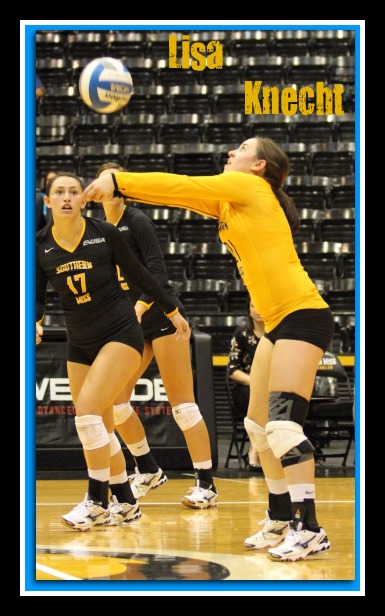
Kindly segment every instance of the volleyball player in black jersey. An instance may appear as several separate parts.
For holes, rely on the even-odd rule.
[[[121,285],[127,292],[133,303],[144,334],[144,351],[139,368],[131,377],[114,404],[115,426],[135,459],[137,472],[132,476],[131,488],[137,499],[145,496],[149,490],[165,483],[167,479],[152,456],[141,421],[130,404],[130,400],[135,386],[154,357],[157,363],[174,417],[185,438],[192,461],[197,482],[182,499],[182,505],[197,509],[206,509],[217,505],[218,495],[213,481],[211,449],[207,427],[194,396],[193,376],[189,344],[179,344],[174,335],[175,330],[158,305],[153,303],[152,297],[142,293],[138,288],[130,285],[121,277]],[[184,315],[184,308],[169,281],[165,262],[154,224],[144,213],[122,198],[117,197],[103,203],[106,219],[118,228],[127,243],[139,260],[155,278]],[[115,163],[106,163],[98,168],[96,178],[114,170],[125,171],[122,167]]]
[[[141,513],[128,483],[123,453],[114,431],[112,404],[129,377],[139,369],[144,345],[143,334],[130,299],[120,286],[115,269],[120,268],[129,284],[134,284],[153,297],[167,314],[167,323],[175,325],[176,337],[188,340],[190,333],[189,325],[180,313],[173,298],[169,297],[147,270],[141,265],[127,245],[121,233],[110,223],[88,219],[81,215],[85,204],[82,197],[83,187],[80,178],[70,173],[57,174],[49,184],[45,204],[52,210],[53,224],[46,227],[37,234],[36,277],[36,344],[41,341],[46,289],[49,281],[60,297],[67,329],[67,368],[72,398],[76,407],[75,423],[88,468],[88,490],[85,500],[61,518],[64,524],[78,530],[86,530],[97,524],[123,523],[139,518]],[[123,472],[112,471],[116,481],[110,507],[108,503],[108,491],[110,476],[110,455],[115,466],[124,463]]]

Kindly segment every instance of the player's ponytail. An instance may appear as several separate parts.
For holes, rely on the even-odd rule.
[[[290,196],[285,193],[282,187],[288,175],[289,167],[289,163],[288,158],[284,151],[272,139],[256,136],[257,142],[257,151],[256,155],[258,159],[262,159],[266,161],[266,166],[263,174],[263,178],[268,181],[284,212],[289,223],[292,233],[294,233],[299,227],[299,217],[294,203]]]

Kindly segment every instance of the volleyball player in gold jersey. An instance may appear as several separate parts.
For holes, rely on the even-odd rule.
[[[250,374],[250,400],[245,425],[253,447],[258,451],[269,491],[269,509],[262,530],[245,540],[245,545],[257,549],[268,548],[269,557],[278,561],[296,561],[331,548],[324,529],[318,524],[315,507],[314,450],[303,431],[318,364],[331,341],[334,329],[333,314],[303,267],[295,249],[292,235],[300,222],[293,201],[282,189],[288,174],[288,157],[272,139],[257,137],[247,140],[230,153],[223,174],[212,176],[187,176],[164,173],[114,173],[95,180],[84,191],[85,200],[103,201],[117,194],[136,201],[184,208],[218,219],[218,236],[237,261],[238,268],[256,309],[264,320],[266,332],[258,345]]]

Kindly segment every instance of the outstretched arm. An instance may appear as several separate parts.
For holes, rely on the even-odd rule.
[[[211,176],[190,176],[160,172],[142,173],[118,172],[113,174],[103,176],[92,182],[84,191],[84,199],[97,201],[110,199],[114,195],[121,195],[128,199],[135,200],[151,204],[162,204],[190,209],[204,215],[220,219],[220,203],[225,201],[230,202],[247,202],[260,186],[260,182],[266,183],[262,179],[250,174],[238,172],[232,172]]]

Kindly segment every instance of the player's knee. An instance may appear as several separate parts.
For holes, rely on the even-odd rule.
[[[119,440],[116,435],[114,431],[113,433],[108,433],[110,446],[110,457],[112,457],[118,453],[121,450],[121,446]]]
[[[266,433],[266,429],[247,417],[245,417],[244,421],[244,425],[248,435],[251,443],[254,449],[259,453],[267,450],[270,446],[267,439]]]
[[[281,463],[284,468],[290,466],[304,462],[308,460],[313,459],[314,455],[314,448],[308,439],[307,439],[302,442],[296,447],[294,447],[281,457]]]
[[[303,462],[313,457],[313,448],[305,435],[304,435],[302,426],[292,421],[286,420],[280,421],[270,421],[266,426],[266,431],[267,439],[275,457],[280,459],[283,467]]]
[[[115,426],[121,425],[126,422],[134,411],[133,407],[132,407],[129,402],[123,403],[118,405],[114,405],[113,408],[114,420]]]
[[[198,405],[194,403],[184,403],[171,408],[172,410],[173,416],[180,429],[184,432],[192,428],[202,420],[203,418],[200,412]]]
[[[303,397],[295,393],[287,392],[271,392],[269,395],[269,421],[276,421],[289,420],[303,426],[305,422],[309,407],[309,402]]]
[[[84,449],[87,450],[92,450],[100,448],[109,444],[109,436],[104,424],[101,416],[94,415],[75,416],[75,423],[78,435]]]

